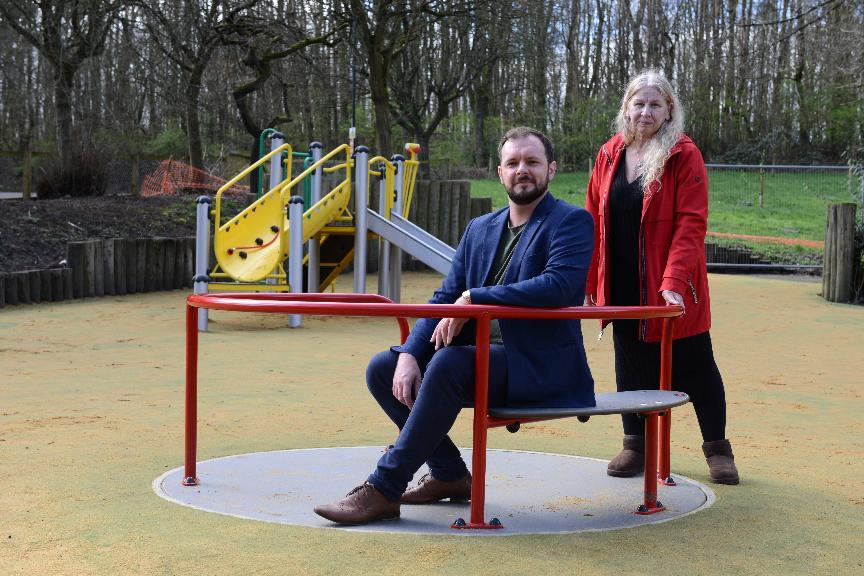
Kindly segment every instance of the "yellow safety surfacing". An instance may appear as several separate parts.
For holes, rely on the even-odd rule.
[[[714,348],[727,391],[730,436],[743,482],[738,486],[710,486],[718,501],[703,512],[661,525],[606,532],[490,538],[437,537],[324,530],[251,521],[179,507],[153,494],[152,479],[183,463],[184,290],[26,306],[6,306],[0,317],[0,575],[172,576],[178,574],[284,576],[444,574],[511,575],[842,575],[861,573],[864,545],[860,536],[864,498],[864,446],[861,434],[864,308],[827,303],[818,296],[822,284],[751,276],[711,275]],[[399,339],[393,319],[307,317],[301,329],[287,329],[285,316],[215,312],[211,314],[210,332],[201,335],[199,460],[260,451],[335,446],[386,446],[397,431],[367,392],[363,373],[370,357]],[[607,416],[582,424],[573,419],[527,425],[516,435],[498,429],[490,434],[490,447],[611,459],[621,447],[620,420]],[[673,471],[708,484],[698,425],[690,406],[673,416]],[[600,392],[615,390],[611,335],[597,343],[597,323],[583,323],[588,358]],[[401,292],[405,302],[424,302],[442,280],[438,274],[405,273]],[[375,464],[372,457],[361,474],[327,482],[332,495],[340,496],[362,481]],[[472,411],[465,410],[452,430],[456,445],[471,445]],[[516,477],[512,469],[489,472],[501,480]],[[278,484],[274,499],[285,498],[287,484]],[[579,506],[576,484],[567,506]],[[350,276],[338,279],[342,290],[350,289]]]

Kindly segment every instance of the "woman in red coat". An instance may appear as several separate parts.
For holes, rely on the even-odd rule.
[[[626,89],[616,121],[617,134],[599,150],[588,186],[586,207],[595,219],[595,248],[587,282],[586,304],[623,306],[677,304],[683,306],[686,314],[676,322],[673,349],[672,388],[690,394],[699,423],[711,480],[716,483],[737,484],[739,480],[730,443],[725,437],[726,411],[724,386],[714,359],[710,336],[710,306],[704,246],[708,208],[707,172],[699,148],[683,133],[684,111],[668,80],[660,73],[650,69],[635,76]],[[660,320],[615,321],[613,336],[615,352],[617,390],[658,389]],[[628,477],[643,472],[644,430],[636,415],[624,415],[624,449],[610,462],[607,471],[611,476]]]

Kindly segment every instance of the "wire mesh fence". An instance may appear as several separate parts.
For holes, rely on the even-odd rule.
[[[708,164],[710,209],[709,227],[712,231],[816,240],[821,240],[824,234],[824,215],[827,205],[853,200],[857,189],[857,180],[848,166],[796,166],[728,165]],[[818,218],[810,217],[814,214],[819,214]]]
[[[742,165],[708,164],[709,206],[708,243],[715,245],[708,248],[709,266],[715,268],[763,268],[780,267],[817,271],[821,266],[826,212],[828,205],[859,200],[862,183],[850,166]]]
[[[9,193],[20,193],[23,188],[23,174],[24,172],[21,159],[19,154],[14,152],[0,152],[0,192]]]

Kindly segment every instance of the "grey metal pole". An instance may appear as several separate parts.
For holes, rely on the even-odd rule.
[[[209,278],[208,276],[210,245],[210,226],[209,215],[211,200],[208,196],[199,196],[196,202],[196,240],[195,263],[195,274],[193,278],[193,294],[207,294]],[[198,330],[206,333],[208,326],[208,310],[204,308],[198,308]]]
[[[268,192],[277,186],[282,180],[282,154],[277,154],[270,159],[269,178],[269,185]],[[284,135],[278,131],[271,134],[271,151],[275,150],[284,143]],[[278,284],[277,278],[273,277],[268,277],[264,283],[273,285]],[[273,272],[279,272],[277,267]]]
[[[282,180],[282,161],[281,154],[277,154],[270,159],[270,163],[269,186],[268,191],[276,187]],[[271,152],[284,144],[284,135],[279,132],[274,132],[271,136]]]
[[[399,154],[395,154],[389,159],[396,169],[395,178],[395,195],[393,211],[402,216],[402,213],[404,201],[404,165],[405,159],[403,155]]]
[[[302,232],[303,208],[303,198],[299,196],[292,196],[288,202],[289,220],[289,264],[288,279],[292,293],[303,293],[303,278],[302,265],[303,255]],[[302,315],[292,314],[289,318],[289,327],[293,328],[300,327],[302,323]]]
[[[401,302],[401,282],[402,260],[402,250],[394,244],[391,248],[391,253],[389,261],[391,269],[388,275],[389,280],[388,293],[388,297],[395,302]],[[395,198],[393,212],[402,217],[404,203],[405,169],[404,165],[405,159],[404,155],[396,154],[391,157],[391,161],[394,165],[396,169],[395,180]]]
[[[380,236],[378,246],[379,250],[378,269],[378,294],[390,298],[389,292],[390,254],[391,243]],[[379,172],[383,175],[379,180],[379,207],[378,212],[382,217],[386,217],[386,167],[382,162],[379,166]]]
[[[863,223],[864,221],[864,170],[859,170],[858,173],[860,193],[860,208],[859,215]]]
[[[318,292],[320,279],[319,275],[320,259],[320,240],[316,237],[309,238],[307,256],[308,254],[307,266],[308,276],[307,291],[310,293]],[[310,199],[310,207],[315,205],[322,198],[322,189],[323,167],[320,166],[313,172]],[[320,160],[323,154],[323,145],[318,141],[310,143],[309,152],[314,163]]]
[[[364,146],[358,146],[355,152],[355,237],[354,264],[354,274],[353,291],[360,294],[365,293],[366,285],[367,244],[368,226],[366,212],[367,208],[368,180],[368,167],[369,149]]]

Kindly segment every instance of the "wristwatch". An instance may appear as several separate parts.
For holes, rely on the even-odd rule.
[[[470,290],[466,290],[462,293],[461,297],[466,300],[467,303],[470,304],[472,303]]]

